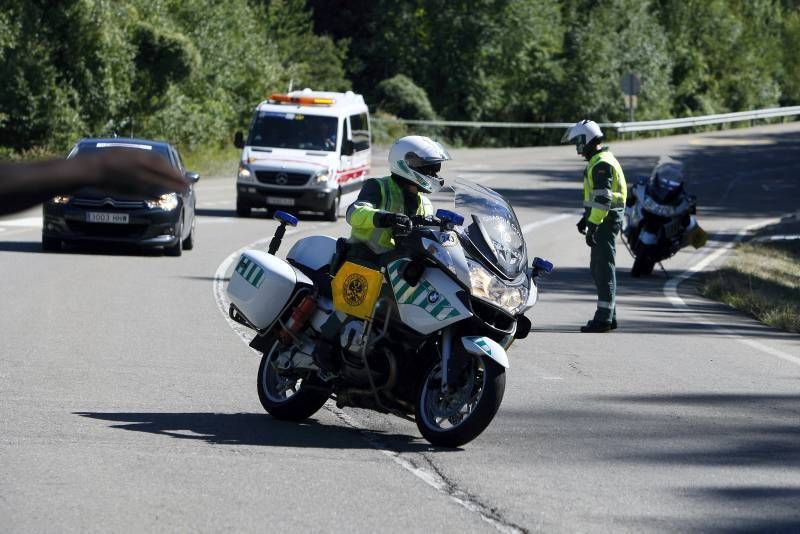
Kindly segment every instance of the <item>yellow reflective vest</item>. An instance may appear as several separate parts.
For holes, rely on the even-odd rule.
[[[611,152],[604,148],[592,157],[589,161],[584,174],[584,206],[589,213],[587,221],[594,224],[601,224],[610,210],[623,211],[625,206],[627,195],[627,186],[624,174],[621,166]],[[601,162],[606,163],[611,170],[610,176],[606,176],[606,165],[602,166],[603,172],[596,172],[596,167]]]
[[[433,207],[429,199],[421,193],[417,193],[419,199],[416,212],[412,214],[406,213],[403,191],[391,176],[379,178],[372,178],[378,183],[380,190],[380,201],[376,203],[359,199],[347,209],[346,221],[352,226],[351,239],[365,243],[375,254],[381,254],[394,249],[395,244],[390,228],[376,228],[373,221],[375,213],[379,211],[387,211],[395,213],[403,213],[407,215],[419,215],[428,216],[433,215]]]

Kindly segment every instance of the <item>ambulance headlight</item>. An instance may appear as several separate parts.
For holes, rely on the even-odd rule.
[[[253,177],[252,172],[244,165],[240,163],[238,173],[238,180],[244,182],[253,182]]]
[[[467,258],[472,294],[475,297],[488,302],[505,310],[512,315],[516,315],[526,303],[528,298],[528,288],[524,283],[516,286],[507,285],[477,262]]]
[[[327,182],[330,176],[330,171],[326,169],[315,172],[314,178],[314,183],[318,184]]]

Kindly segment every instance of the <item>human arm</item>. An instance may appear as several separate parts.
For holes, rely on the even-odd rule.
[[[188,181],[183,177],[160,156],[137,150],[106,149],[98,153],[64,160],[60,159],[23,163],[0,162],[0,215],[18,212],[41,203],[57,195],[67,195],[84,186],[92,186],[115,193],[130,194],[140,194],[156,197],[165,190],[184,191],[188,186]]]

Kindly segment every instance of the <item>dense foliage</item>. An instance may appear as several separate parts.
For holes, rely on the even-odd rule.
[[[623,120],[627,117],[619,85],[622,74],[635,71],[643,81],[636,117],[642,119],[712,113],[800,103],[800,2],[794,0],[474,0],[467,2],[440,0],[6,0],[0,2],[0,154],[40,147],[61,151],[79,136],[119,133],[170,139],[188,148],[228,142],[232,131],[246,125],[253,106],[270,92],[292,86],[336,90],[352,89],[365,95],[374,111],[418,119],[526,121]],[[453,141],[493,144],[537,142],[545,132],[497,130],[446,130]]]

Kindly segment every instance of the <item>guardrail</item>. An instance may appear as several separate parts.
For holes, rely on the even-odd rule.
[[[800,106],[792,106],[702,116],[660,120],[628,122],[598,123],[603,128],[613,129],[620,133],[687,128],[691,127],[709,125],[748,121],[771,118],[795,116],[800,115]],[[573,122],[496,122],[420,120],[371,118],[373,122],[382,123],[390,123],[394,122],[412,125],[445,126],[477,128],[532,128],[544,129],[553,128],[562,129],[573,125]]]

